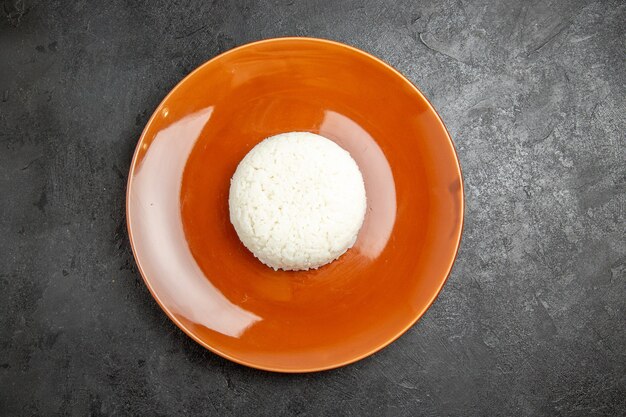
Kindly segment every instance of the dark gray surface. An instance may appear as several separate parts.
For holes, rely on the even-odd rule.
[[[322,415],[585,416],[626,414],[626,97],[626,2],[618,1],[465,2],[349,1],[232,2],[212,1],[10,1],[5,1],[0,32],[0,415]],[[374,356],[340,370],[308,375],[281,375],[247,369],[219,358],[192,342],[167,319],[149,294],[135,268],[125,229],[124,208],[125,181],[134,145],[151,112],[176,82],[205,60],[238,44],[279,35],[306,35],[340,40],[370,52],[392,64],[417,84],[439,111],[455,140],[464,171],[467,209],[463,244],[452,275],[435,304],[404,337]]]

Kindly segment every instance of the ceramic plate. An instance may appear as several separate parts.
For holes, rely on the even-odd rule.
[[[178,84],[155,110],[140,139],[131,165],[127,194],[127,221],[134,255],[147,287],[166,314],[190,337],[217,354],[244,365],[272,371],[299,372],[323,370],[348,364],[371,354],[395,340],[423,315],[443,286],[455,258],[461,237],[464,207],[462,176],[453,144],[439,116],[418,89],[394,69],[373,56],[352,47],[327,40],[304,38],[282,38],[262,41],[235,48],[203,64]],[[354,247],[336,261],[317,270],[304,272],[277,272],[261,264],[240,242],[229,220],[228,203],[229,182],[239,162],[250,149],[266,137],[289,131],[309,131],[325,136],[349,151],[363,173],[368,201],[367,216]]]

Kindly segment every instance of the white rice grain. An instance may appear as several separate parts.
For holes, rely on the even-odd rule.
[[[303,270],[314,269],[333,261],[353,246],[364,219],[366,208],[366,198],[363,178],[356,163],[347,151],[328,139],[312,133],[302,132],[290,132],[267,138],[255,146],[240,162],[231,180],[229,199],[230,220],[243,244],[263,263],[275,269],[292,270]]]

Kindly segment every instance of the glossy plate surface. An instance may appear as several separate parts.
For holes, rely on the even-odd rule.
[[[448,133],[432,106],[410,82],[382,61],[354,48],[326,40],[303,38],[280,38],[253,43],[228,51],[199,67],[176,86],[158,107],[141,136],[131,165],[127,196],[127,219],[133,252],[147,287],[168,316],[194,340],[223,357],[252,367],[282,372],[301,372],[328,369],[351,363],[384,347],[413,325],[435,299],[452,267],[460,241],[464,208],[462,180],[458,160]],[[349,151],[363,172],[368,200],[367,215],[355,246],[338,260],[313,272],[276,272],[257,261],[239,241],[228,217],[229,181],[242,157],[263,138],[287,131],[308,131],[324,135]]]

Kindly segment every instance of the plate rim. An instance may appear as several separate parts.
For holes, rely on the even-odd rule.
[[[441,117],[432,104],[413,82],[385,61],[365,51],[344,43],[323,38],[286,36],[264,39],[243,44],[216,55],[200,65],[180,80],[159,103],[144,127],[135,147],[129,169],[126,187],[125,209],[127,232],[131,249],[135,263],[142,278],[152,297],[170,320],[190,338],[208,350],[223,358],[244,366],[260,370],[281,373],[306,373],[331,370],[355,363],[383,349],[398,339],[417,323],[436,300],[449,278],[454,264],[458,256],[465,225],[465,186],[458,153],[455,147],[450,134]],[[196,73],[223,57],[246,48],[264,44],[285,42],[286,41],[302,41],[334,46],[347,49],[373,61],[394,74],[421,97],[436,117],[438,124],[442,127],[454,157],[455,167],[460,180],[460,194],[461,198],[460,211],[460,226],[456,242],[455,252],[448,266],[445,276],[427,304],[417,311],[414,318],[403,328],[390,338],[361,354],[357,355],[350,359],[323,366],[314,366],[284,369],[280,367],[274,367],[261,365],[234,357],[203,341],[184,325],[164,304],[154,290],[142,268],[136,251],[132,233],[130,206],[130,200],[133,174],[136,167],[139,152],[149,129],[165,102],[186,82]]]

